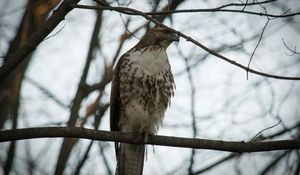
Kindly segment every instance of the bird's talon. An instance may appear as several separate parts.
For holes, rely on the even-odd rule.
[[[148,139],[148,135],[150,135],[146,132],[143,132],[143,143],[147,143]]]

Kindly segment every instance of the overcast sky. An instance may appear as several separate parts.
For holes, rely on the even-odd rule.
[[[180,43],[169,46],[168,53],[173,72],[175,76],[176,87],[175,96],[172,100],[172,104],[166,114],[164,122],[158,134],[175,136],[192,137],[192,112],[196,115],[198,138],[243,141],[249,141],[260,131],[281,121],[279,125],[263,133],[270,134],[299,121],[299,82],[292,81],[268,79],[264,77],[250,74],[247,80],[245,71],[213,56],[209,55],[202,49],[181,38]],[[70,104],[75,94],[85,61],[95,20],[95,12],[90,10],[76,9],[69,13],[65,19],[38,47],[28,70],[26,76],[44,86],[58,98],[66,104]],[[223,13],[182,13],[173,15],[172,20],[168,19],[163,23],[195,39],[213,50],[221,47],[225,47],[220,53],[242,64],[247,65],[264,26],[267,21],[266,17],[235,13]],[[292,48],[300,48],[300,17],[294,17],[292,22],[288,22],[284,19],[275,19],[270,21],[265,31],[259,46],[254,55],[250,67],[256,70],[272,74],[288,76],[300,76],[299,67],[299,55],[291,55],[284,45],[283,41]],[[69,111],[59,106],[28,81],[24,81],[22,92],[22,100],[20,112],[22,119],[19,123],[19,127],[29,127],[46,126],[59,122],[66,123],[69,116]],[[106,10],[100,36],[101,54],[98,53],[88,77],[89,83],[94,83],[100,80],[103,72],[104,59],[109,62],[116,51],[120,35],[123,31],[124,25],[122,21],[126,20],[129,16]],[[147,151],[148,155],[144,170],[145,174],[167,174],[178,168],[175,174],[186,174],[191,150],[187,149],[154,146],[149,146]],[[0,44],[1,55],[5,54],[8,42],[12,37],[17,26],[23,8],[22,1],[13,0],[5,9],[1,4],[8,3],[4,0],[0,0],[0,13],[14,11],[13,13],[0,18],[1,31]],[[271,159],[266,153],[256,153],[243,156],[237,161],[233,161],[223,164],[206,174],[221,174],[225,171],[236,173],[234,166],[244,167],[241,171],[245,174],[256,174],[263,166],[259,166],[264,162]],[[45,153],[45,159],[41,159],[41,167],[49,172],[53,171],[57,154],[61,139],[51,139],[50,145],[48,139],[41,141],[25,141],[31,143],[31,150],[37,150],[36,154],[45,149],[45,143],[52,153]],[[194,169],[200,169],[228,154],[224,152],[198,150]],[[90,158],[82,171],[106,174],[102,161],[99,157],[98,146],[94,145],[91,155],[97,155]],[[181,4],[178,9],[204,8],[215,7],[230,2],[238,3],[239,1],[190,1]],[[136,44],[146,31],[143,30],[126,42],[121,52],[124,53]],[[150,5],[144,1],[132,1],[128,7],[146,11],[151,11]],[[109,143],[109,148],[105,149],[111,167],[115,166],[113,143]],[[128,29],[133,30],[145,22],[145,18],[134,16]],[[299,1],[288,0],[285,5],[290,8],[290,12],[296,11],[300,9]],[[195,91],[192,95],[191,86],[186,69],[186,64],[195,66],[191,68],[192,83]],[[81,115],[85,110],[86,106],[96,98],[96,92],[87,98],[82,106]],[[106,114],[99,129],[109,130],[108,114]],[[269,13],[281,14],[283,10],[273,6],[266,6]],[[89,141],[81,141],[75,149],[77,151],[84,150]],[[22,149],[26,145],[24,140],[17,146],[21,157],[26,155]],[[110,87],[106,88],[104,102],[109,102]],[[74,155],[69,162],[70,168],[75,167],[72,163],[82,152]],[[260,6],[253,8],[247,7],[246,10],[264,11]],[[86,126],[92,128],[93,120],[89,120]],[[195,103],[194,112],[191,106],[192,99]],[[89,1],[82,1],[81,4],[90,4]],[[22,165],[22,161],[17,161],[15,165]],[[1,144],[0,147],[6,147],[8,144]],[[162,7],[169,1],[163,1]],[[273,174],[282,174],[279,170]],[[285,138],[291,138],[288,134]],[[240,43],[235,47],[231,46]],[[188,63],[184,62],[185,57]]]

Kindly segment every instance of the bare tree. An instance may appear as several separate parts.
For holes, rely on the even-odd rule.
[[[299,139],[299,82],[300,78],[298,41],[300,36],[299,29],[300,4],[295,1],[272,0],[260,1],[185,1],[181,0],[129,1],[107,1],[99,0],[80,2],[76,0],[63,0],[34,1],[28,0],[23,7],[3,0],[0,15],[0,27],[4,29],[0,36],[5,36],[0,47],[3,56],[0,71],[0,127],[4,131],[0,131],[0,145],[0,161],[3,174],[113,174],[115,166],[114,153],[112,144],[101,141],[119,141],[131,143],[137,140],[130,135],[103,131],[108,129],[107,115],[109,90],[113,67],[120,55],[141,38],[153,25],[160,25],[174,31],[182,38],[180,43],[171,47],[169,51],[177,88],[171,108],[169,109],[160,134],[189,137],[189,139],[158,136],[149,139],[148,144],[172,146],[176,148],[164,147],[155,147],[155,154],[148,146],[148,158],[145,169],[145,174],[214,174],[226,171],[235,174],[300,174]],[[65,137],[62,141],[54,138],[16,142],[16,140],[45,137]],[[204,149],[220,150],[225,152],[204,151]],[[19,23],[9,20],[19,18]],[[266,151],[267,153],[244,153]],[[177,148],[184,147],[192,149]]]

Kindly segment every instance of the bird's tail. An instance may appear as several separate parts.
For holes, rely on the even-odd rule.
[[[119,148],[117,162],[116,175],[142,175],[143,173],[144,158],[145,150],[145,145],[137,145],[133,144],[121,143]]]

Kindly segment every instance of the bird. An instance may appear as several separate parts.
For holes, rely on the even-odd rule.
[[[110,101],[110,131],[119,131],[125,133],[133,133],[143,135],[145,143],[148,137],[156,134],[161,125],[167,108],[169,107],[171,99],[174,95],[175,88],[175,84],[166,50],[173,41],[179,42],[179,37],[176,33],[169,29],[161,26],[155,26],[147,32],[143,38],[132,48],[122,55],[118,61],[113,72]],[[143,171],[145,151],[145,144],[132,144],[115,142],[115,149],[117,162],[115,175],[142,175]]]

